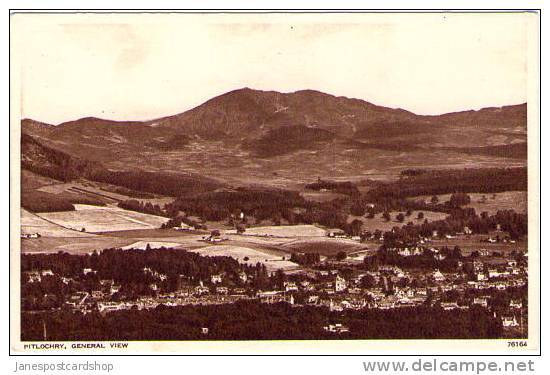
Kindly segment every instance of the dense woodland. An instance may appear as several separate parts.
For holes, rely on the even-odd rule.
[[[305,188],[308,189],[319,191],[323,189],[332,191],[332,192],[344,194],[349,195],[355,195],[359,193],[359,191],[356,185],[349,181],[345,181],[341,182],[323,180],[319,179],[317,182],[306,184]]]
[[[32,212],[45,212],[68,211],[74,211],[74,204],[82,204],[102,206],[105,205],[101,200],[81,195],[69,193],[53,194],[48,193],[37,190],[27,189],[23,189],[21,193],[21,207],[22,207]]]
[[[386,200],[397,199],[422,195],[434,195],[460,192],[465,193],[495,193],[507,191],[527,190],[527,168],[523,167],[516,168],[493,168],[426,171],[416,175],[409,174],[397,181],[380,185],[368,192],[365,198],[371,202],[382,202]]]
[[[391,231],[384,233],[384,244],[389,247],[413,245],[418,241],[419,237],[431,237],[435,230],[439,236],[462,233],[465,227],[469,228],[473,234],[487,234],[491,231],[496,230],[499,224],[502,232],[502,237],[507,235],[513,240],[518,240],[527,235],[528,229],[528,215],[516,213],[514,210],[500,210],[493,215],[488,215],[485,211],[478,215],[473,208],[454,210],[447,218],[430,222],[426,221],[419,225],[409,224],[400,227],[396,227]]]
[[[242,212],[247,215],[252,215],[258,220],[276,217],[285,217],[289,215],[288,211],[296,207],[306,207],[309,203],[297,192],[285,190],[252,189],[238,188],[239,189],[206,193],[193,196],[187,196],[176,199],[172,204],[165,207],[169,211],[183,211],[187,215],[198,216],[206,220],[217,221],[227,220],[231,215],[236,216]]]
[[[220,186],[219,183],[207,178],[196,175],[178,174],[174,174],[162,172],[128,171],[113,171],[104,169],[95,172],[89,176],[90,180],[107,183],[124,187],[129,189],[167,196],[172,196],[176,197],[188,194],[213,190]]]
[[[43,278],[45,282],[37,283],[26,283],[23,277],[22,294],[29,300],[42,300],[45,294],[56,296],[55,301],[63,301],[63,297],[72,291],[83,290],[91,291],[98,288],[100,280],[110,279],[122,286],[118,299],[132,299],[140,295],[151,295],[155,293],[148,286],[155,281],[160,288],[167,292],[175,291],[185,283],[195,285],[202,281],[206,285],[210,285],[210,275],[217,274],[224,274],[222,285],[231,286],[238,286],[242,284],[238,274],[244,272],[253,278],[253,286],[260,288],[281,284],[280,275],[269,276],[265,266],[261,264],[251,265],[241,264],[234,258],[223,256],[205,256],[179,249],[162,249],[132,250],[108,249],[88,255],[74,255],[66,253],[48,254],[21,254],[21,272],[44,269],[51,269],[55,275]],[[77,278],[79,285],[64,285],[59,277]],[[159,282],[151,272],[143,271],[148,268],[166,276],[165,281]],[[83,276],[85,267],[97,271]]]
[[[484,309],[475,307],[467,311],[445,311],[439,308],[423,307],[388,310],[373,310],[333,312],[321,307],[296,307],[286,303],[262,304],[256,301],[239,301],[233,304],[206,306],[182,306],[174,307],[160,306],[153,310],[132,310],[113,312],[103,316],[97,313],[84,315],[67,311],[53,312],[45,314],[22,314],[21,331],[22,340],[43,340],[45,324],[48,340],[195,340],[199,339],[214,340],[339,339],[454,339],[499,338],[502,333],[501,321]],[[340,322],[349,327],[350,332],[340,334],[325,332],[323,326]],[[208,328],[208,334],[202,334],[202,327]]]
[[[191,281],[209,280],[211,274],[224,273],[228,275],[228,279],[236,279],[239,272],[246,271],[252,274],[257,273],[255,266],[240,265],[236,259],[224,256],[202,256],[196,253],[179,250],[161,248],[148,250],[134,250],[106,249],[100,252],[95,252],[90,255],[72,255],[67,253],[47,254],[22,254],[21,261],[21,268],[22,272],[38,269],[50,269],[56,274],[68,277],[73,277],[81,275],[84,268],[90,268],[97,271],[97,279],[112,279],[119,283],[140,281],[144,273],[143,268],[148,267],[168,276],[182,276]],[[149,281],[144,279],[144,283]]]

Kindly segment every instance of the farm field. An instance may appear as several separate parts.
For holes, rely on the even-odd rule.
[[[98,234],[106,235],[114,237],[135,238],[183,238],[202,236],[209,232],[205,231],[178,231],[171,229],[167,229],[153,228],[149,229],[145,228],[146,229],[135,229],[115,231],[110,231],[98,232]]]
[[[61,226],[48,221],[24,209],[21,209],[21,234],[29,234],[38,233],[42,236],[47,237],[62,237],[66,238],[75,237],[92,237],[94,235],[65,228]]]
[[[96,250],[99,251],[108,248],[120,248],[135,242],[135,240],[122,238],[99,236],[90,236],[88,237],[77,237],[73,238],[55,237],[44,237],[36,239],[23,239],[21,242],[21,251],[24,253],[56,253],[61,251],[73,254],[81,254],[90,253]]]
[[[326,238],[326,239],[299,241],[291,242],[281,246],[281,248],[290,253],[294,252],[303,253],[319,253],[320,255],[333,256],[342,251],[346,253],[351,253],[363,251],[369,248],[367,245],[359,243],[358,242],[345,239],[338,239]]]
[[[329,191],[325,192],[309,190],[305,190],[300,193],[304,198],[311,201],[320,202],[325,202],[333,200],[339,198],[343,198],[347,197],[347,196],[343,194],[335,193]]]
[[[429,221],[441,220],[446,218],[448,214],[444,213],[427,211],[422,211],[424,214],[424,219],[417,219],[418,211],[413,211],[409,217],[406,216],[403,224],[394,219],[401,212],[394,211],[390,212],[391,220],[387,221],[382,218],[382,213],[376,214],[374,218],[370,219],[363,216],[362,217],[350,215],[348,217],[348,223],[350,223],[356,219],[361,220],[363,224],[362,230],[374,232],[376,229],[383,231],[389,231],[396,226],[401,227],[411,221],[415,224],[421,224],[426,218]]]
[[[100,232],[135,229],[151,229],[159,227],[169,219],[166,218],[142,213],[126,210],[113,206],[100,207],[87,205],[75,205],[75,211],[54,212],[37,214],[42,218],[65,227],[77,230],[84,228],[86,232]]]
[[[282,256],[273,256],[275,255],[263,251],[246,247],[229,245],[215,245],[189,250],[190,251],[198,253],[204,256],[228,256],[237,259],[240,263],[245,264],[254,265],[259,262],[265,265],[268,271],[272,272],[279,269],[286,270],[291,270],[299,267],[296,263],[290,262],[286,256],[284,261]],[[248,261],[243,259],[248,256]]]
[[[455,245],[460,247],[464,256],[467,256],[474,251],[483,249],[487,250],[491,253],[494,251],[508,253],[514,250],[518,251],[527,251],[527,241],[525,240],[514,243],[494,243],[480,242],[481,240],[490,237],[487,235],[472,235],[470,236],[462,235],[451,239],[444,239],[432,240],[431,246],[439,247],[446,246],[451,248],[455,246]]]
[[[495,194],[493,199],[493,194],[471,193],[467,194],[471,197],[471,203],[465,207],[473,207],[478,214],[486,210],[490,215],[495,214],[498,210],[513,209],[519,213],[527,213],[527,191],[508,191]],[[450,197],[450,194],[438,195],[438,197],[440,202],[448,201]],[[420,196],[413,199],[418,200],[422,199],[428,202],[431,198],[431,196]],[[486,197],[485,203],[483,202],[482,196]]]
[[[162,247],[167,248],[176,248],[181,246],[181,244],[180,243],[160,241],[139,241],[132,244],[122,247],[123,250],[132,249],[138,249],[145,250],[149,244],[151,249],[157,249]]]
[[[313,225],[290,225],[288,226],[276,226],[254,227],[245,229],[247,230],[241,236],[256,236],[289,237],[322,237],[326,236],[326,231],[323,229]],[[224,233],[231,234],[236,234],[236,230],[228,230]]]

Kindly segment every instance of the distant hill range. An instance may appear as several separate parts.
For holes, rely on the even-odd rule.
[[[451,113],[433,116],[418,115],[402,109],[395,109],[378,106],[362,100],[338,97],[312,90],[306,90],[289,93],[254,90],[245,88],[223,94],[183,113],[150,121],[132,121],[124,122],[105,120],[97,118],[83,118],[54,126],[28,119],[22,120],[22,132],[41,139],[53,146],[57,145],[79,156],[85,156],[113,148],[129,148],[135,151],[151,150],[156,151],[184,150],[190,141],[216,141],[239,146],[253,157],[271,157],[336,143],[348,148],[372,148],[388,150],[406,150],[435,148],[452,149],[469,154],[492,155],[516,158],[526,158],[527,104]]]

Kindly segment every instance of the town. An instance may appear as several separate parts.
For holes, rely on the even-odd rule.
[[[303,264],[298,269],[269,271],[259,263],[253,266],[243,265],[227,257],[209,257],[166,248],[128,249],[109,249],[85,257],[66,254],[23,254],[22,291],[22,312],[38,312],[68,310],[84,315],[98,312],[101,316],[123,310],[149,310],[164,306],[202,306],[231,304],[241,301],[256,301],[263,304],[283,303],[296,307],[302,306],[323,307],[333,314],[330,322],[322,327],[326,332],[342,336],[349,332],[350,328],[338,320],[338,313],[345,311],[391,310],[422,307],[426,307],[448,311],[467,311],[471,309],[481,309],[500,323],[503,337],[527,337],[527,269],[528,253],[519,251],[512,251],[506,255],[481,249],[464,257],[457,245],[453,248],[432,246],[432,238],[419,237],[416,246],[382,247],[359,260],[345,254],[322,258],[317,254],[292,254],[290,259]],[[189,269],[191,263],[198,268],[192,273],[177,273],[179,269]],[[328,237],[343,236],[329,231]],[[205,335],[209,327],[199,327]],[[192,260],[182,259],[183,255],[192,256]],[[125,264],[127,269],[116,269]],[[214,238],[222,238],[215,233]],[[136,264],[131,263],[141,258]]]

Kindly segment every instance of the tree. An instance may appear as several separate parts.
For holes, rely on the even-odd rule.
[[[343,251],[341,251],[336,254],[336,259],[340,261],[341,261],[347,258],[347,254]]]
[[[424,219],[424,214],[423,212],[419,212],[417,216],[417,219],[421,220]]]
[[[387,211],[385,211],[382,215],[383,219],[387,221],[390,221],[391,219],[390,213]]]
[[[372,288],[376,286],[376,280],[372,275],[368,274],[364,276],[363,276],[360,281],[360,286],[363,288],[368,289]]]
[[[366,211],[364,206],[358,201],[356,201],[352,203],[350,207],[350,213],[355,216],[361,216],[365,215]]]
[[[238,234],[241,234],[245,232],[246,230],[245,226],[241,224],[239,224],[236,229]]]
[[[354,236],[360,235],[362,227],[363,223],[361,220],[355,219],[350,223],[349,230],[350,234]]]
[[[396,217],[396,220],[402,223],[402,221],[403,223],[405,219],[405,215],[403,213],[399,213]]]
[[[464,193],[454,193],[456,194],[452,194],[450,198],[449,203],[452,207],[458,207],[466,205],[470,203],[471,201],[470,196]]]
[[[365,216],[369,219],[373,219],[375,216],[375,215],[374,211],[369,211],[369,213]]]
[[[220,235],[220,231],[216,229],[211,231],[211,236],[214,237],[219,237]]]
[[[439,203],[439,198],[435,195],[433,196],[432,196],[430,201],[432,204],[436,204]]]
[[[413,210],[409,209],[407,210],[405,215],[407,216],[411,216],[412,215],[412,211]]]

